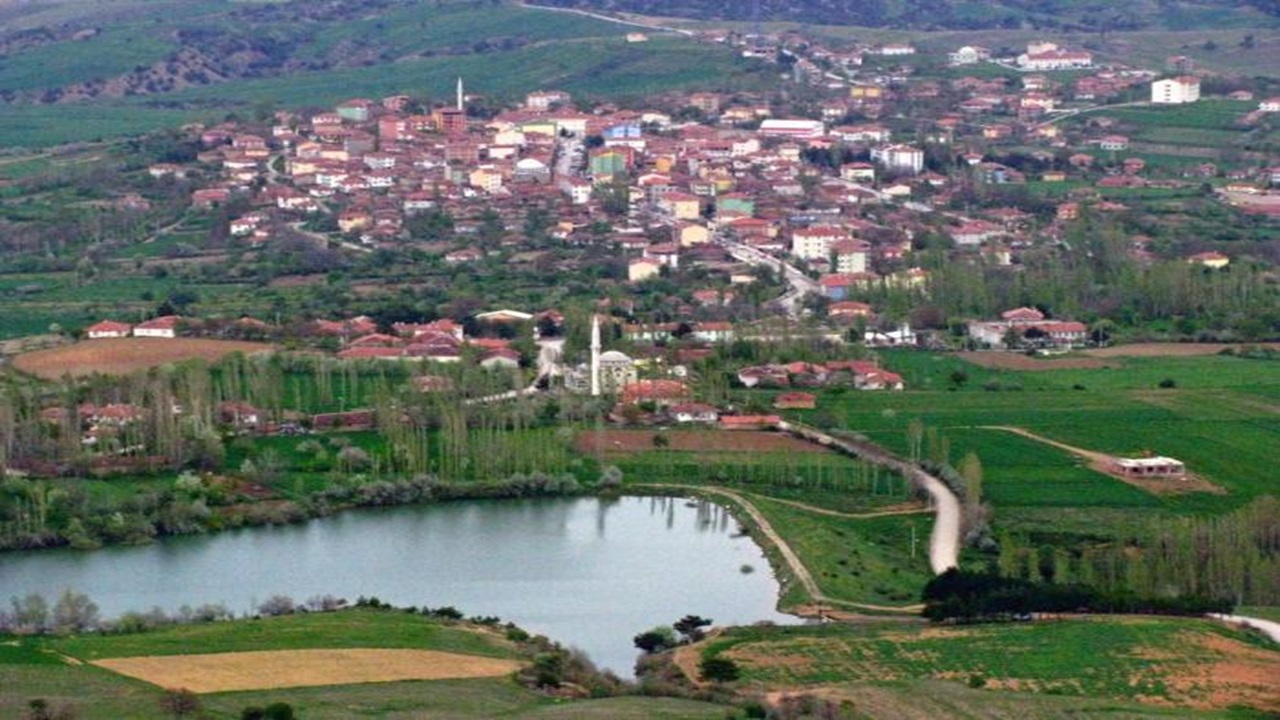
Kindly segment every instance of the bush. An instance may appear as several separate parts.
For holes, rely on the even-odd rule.
[[[261,603],[258,607],[258,613],[263,616],[275,616],[292,614],[295,610],[295,605],[293,600],[287,596],[281,595],[274,595]]]
[[[1172,378],[1165,378],[1160,380],[1158,384],[1158,388],[1168,389],[1176,387],[1176,381]]]
[[[700,674],[703,680],[715,682],[731,682],[739,679],[741,673],[739,667],[734,661],[727,658],[712,657],[704,659],[699,666]]]

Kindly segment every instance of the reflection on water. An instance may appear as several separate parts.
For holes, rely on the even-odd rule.
[[[739,535],[731,514],[718,504],[665,496],[472,502],[354,511],[296,526],[245,529],[204,537],[175,538],[142,547],[115,547],[87,553],[65,550],[0,555],[0,600],[37,591],[51,598],[67,587],[89,594],[108,618],[127,611],[221,603],[236,612],[248,613],[265,598],[281,593],[300,601],[316,595],[373,596],[396,605],[455,606],[470,615],[494,615],[587,652],[599,665],[629,676],[636,653],[630,641],[636,633],[692,613],[712,618],[719,624],[743,624],[766,620],[789,623],[794,619],[773,611],[779,586],[769,572],[743,573],[742,566],[769,567],[751,538]]]

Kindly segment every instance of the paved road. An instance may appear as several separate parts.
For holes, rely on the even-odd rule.
[[[791,265],[773,256],[743,244],[730,241],[722,238],[718,241],[734,259],[755,266],[768,266],[779,272],[784,280],[790,285],[790,290],[776,301],[794,318],[798,318],[800,314],[800,302],[807,293],[821,293],[821,286],[798,269]]]

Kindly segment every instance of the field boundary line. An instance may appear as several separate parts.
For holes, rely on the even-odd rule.
[[[918,613],[924,607],[918,604],[907,606],[885,606],[831,598],[822,592],[808,569],[798,555],[773,527],[759,509],[740,493],[718,487],[687,485],[668,483],[645,483],[629,486],[633,488],[656,488],[685,490],[723,496],[730,499],[748,515],[764,537],[777,551],[796,580],[815,603],[884,612],[903,613]]]

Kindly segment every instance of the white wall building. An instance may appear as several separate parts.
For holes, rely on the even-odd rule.
[[[922,150],[906,145],[894,144],[875,148],[871,152],[872,160],[881,163],[887,170],[916,174],[922,171],[924,164],[924,154]]]
[[[1200,80],[1192,76],[1182,76],[1174,78],[1159,80],[1152,83],[1151,92],[1151,102],[1158,104],[1182,104],[1196,102],[1200,97]]]

